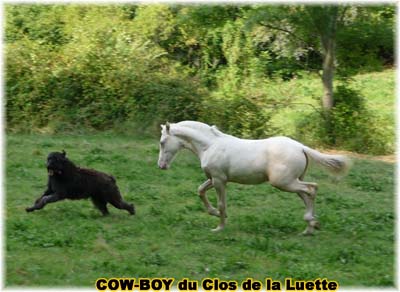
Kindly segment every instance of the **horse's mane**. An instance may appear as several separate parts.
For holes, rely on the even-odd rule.
[[[213,137],[219,137],[225,134],[220,131],[215,125],[211,126],[208,125],[204,123],[195,121],[183,121],[176,124],[176,125],[189,128],[194,130],[198,130],[202,132],[203,135],[207,135]]]

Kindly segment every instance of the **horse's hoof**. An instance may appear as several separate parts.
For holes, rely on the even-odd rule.
[[[306,230],[304,231],[299,235],[304,236],[313,236],[314,234],[312,231]]]
[[[306,236],[310,236],[314,235],[314,225],[315,223],[314,222],[308,226],[307,227],[301,234],[301,235]],[[316,220],[315,222],[317,222]]]
[[[33,212],[34,210],[34,208],[30,207],[28,207],[24,210],[27,212]]]
[[[320,222],[317,220],[314,219],[310,221],[309,224],[309,228],[313,230],[315,229],[319,230],[320,228]]]
[[[217,228],[210,230],[213,232],[219,232],[223,230],[225,228],[222,226],[218,226]]]
[[[218,211],[214,212],[209,212],[207,213],[213,216],[220,217],[221,217],[220,212]],[[225,214],[225,218],[228,218],[227,214]]]
[[[208,214],[213,216],[220,217],[220,212],[219,211],[215,209],[212,209],[208,211]]]

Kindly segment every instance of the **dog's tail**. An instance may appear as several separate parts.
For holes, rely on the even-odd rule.
[[[303,150],[306,156],[311,159],[318,164],[322,166],[327,170],[336,176],[341,177],[345,176],[351,168],[352,163],[350,159],[346,156],[342,155],[335,155],[325,154],[318,151],[310,148],[306,146],[304,146]]]

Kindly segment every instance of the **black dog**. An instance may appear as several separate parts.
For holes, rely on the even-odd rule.
[[[49,154],[47,159],[48,181],[47,189],[41,197],[35,201],[34,206],[25,209],[27,212],[42,209],[46,204],[66,199],[84,199],[90,197],[95,206],[105,215],[109,214],[106,204],[109,203],[119,209],[126,209],[131,215],[135,214],[134,204],[129,204],[123,200],[118,188],[114,177],[105,173],[90,169],[81,168],[74,165],[66,156],[65,151],[61,152],[53,152]]]

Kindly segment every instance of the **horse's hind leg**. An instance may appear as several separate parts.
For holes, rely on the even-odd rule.
[[[304,202],[306,209],[304,216],[304,220],[308,223],[306,230],[302,234],[309,235],[314,232],[314,229],[319,229],[319,223],[315,217],[314,202],[316,195],[318,187],[316,183],[306,182],[301,181],[297,179],[289,183],[284,185],[276,184],[272,184],[276,187],[284,191],[297,193]]]
[[[199,186],[198,191],[200,197],[209,214],[215,216],[220,216],[220,214],[218,210],[212,206],[206,194],[207,190],[211,189],[213,186],[212,181],[213,180],[209,179],[201,185]]]
[[[304,215],[304,219],[307,223],[308,224],[304,232],[302,233],[305,235],[309,235],[313,233],[315,228],[316,229],[320,229],[320,225],[318,221],[315,216],[314,201],[314,197],[313,197],[306,193],[299,192],[298,194],[300,198],[301,197],[305,204],[306,210]]]

